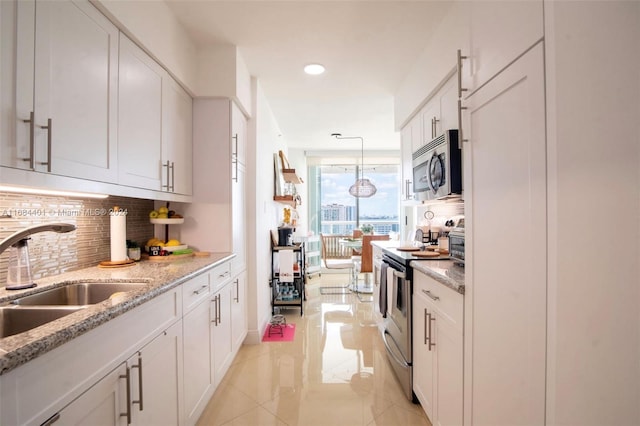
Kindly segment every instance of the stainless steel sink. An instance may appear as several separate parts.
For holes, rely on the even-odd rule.
[[[75,312],[85,308],[82,306],[49,306],[27,307],[14,305],[0,306],[0,338],[2,338],[27,331],[34,328]]]
[[[26,305],[30,306],[39,305],[86,305],[99,303],[107,299],[115,293],[132,291],[144,287],[148,283],[140,282],[120,282],[116,283],[106,282],[85,282],[81,283],[73,283],[60,287],[54,288],[20,298],[10,302],[15,305]]]

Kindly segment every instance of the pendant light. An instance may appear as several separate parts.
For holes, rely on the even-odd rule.
[[[360,175],[361,177],[356,179],[355,183],[349,188],[349,193],[353,196],[357,198],[368,198],[374,195],[377,191],[377,189],[373,183],[368,179],[364,178],[364,142],[362,137],[354,137],[348,136],[344,137],[339,133],[334,133],[330,134],[337,139],[360,139],[361,143],[361,162]]]

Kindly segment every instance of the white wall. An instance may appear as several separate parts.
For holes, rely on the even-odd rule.
[[[455,2],[434,32],[433,36],[428,42],[424,50],[411,67],[407,75],[395,94],[394,100],[395,128],[399,131],[404,125],[434,93],[433,92],[451,70],[456,67],[457,59],[457,49],[463,49],[468,45],[469,29],[468,7],[464,6],[464,2]]]
[[[111,0],[90,0],[97,7],[131,38],[141,46],[162,65],[189,91],[194,94],[197,86],[196,57],[196,46],[191,40],[182,26],[167,6],[164,1],[133,1]]]
[[[280,130],[271,109],[257,80],[253,77],[251,82],[254,116],[249,120],[248,129],[247,170],[247,206],[248,288],[248,322],[249,332],[245,343],[259,343],[266,326],[271,316],[270,289],[269,285],[271,273],[271,255],[270,232],[277,227],[280,213],[284,206],[273,201],[274,191],[274,171],[273,154],[286,149]],[[255,175],[251,176],[251,170],[255,170]]]
[[[565,2],[547,1],[545,5],[549,179],[549,313],[548,375],[547,398],[548,425],[623,425],[640,424],[640,90],[640,2]]]
[[[230,45],[224,46],[213,46],[201,48],[197,56],[197,96],[208,97],[223,97],[234,99],[240,108],[246,116],[252,116],[251,91],[251,77],[244,61],[237,47]]]

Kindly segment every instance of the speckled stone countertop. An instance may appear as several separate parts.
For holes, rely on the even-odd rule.
[[[409,264],[413,267],[414,271],[420,271],[439,282],[457,292],[463,294],[465,293],[465,285],[464,268],[455,264],[450,260],[442,260],[438,261],[413,261]]]
[[[0,339],[0,374],[4,374],[13,369],[71,340],[183,283],[193,277],[209,270],[226,261],[232,259],[235,255],[228,253],[213,253],[208,257],[192,257],[169,262],[141,261],[132,266],[120,268],[106,268],[92,267],[37,280],[37,288],[14,291],[0,290],[0,305],[7,305],[11,300],[47,289],[79,282],[143,282],[148,283],[143,288],[128,292],[121,297],[95,304],[28,331]]]

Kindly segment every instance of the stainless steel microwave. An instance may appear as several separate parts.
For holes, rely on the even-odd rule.
[[[458,132],[456,128],[446,131],[420,148],[412,154],[413,176],[413,191],[419,201],[440,199],[462,194],[462,155],[461,150],[458,146]]]

